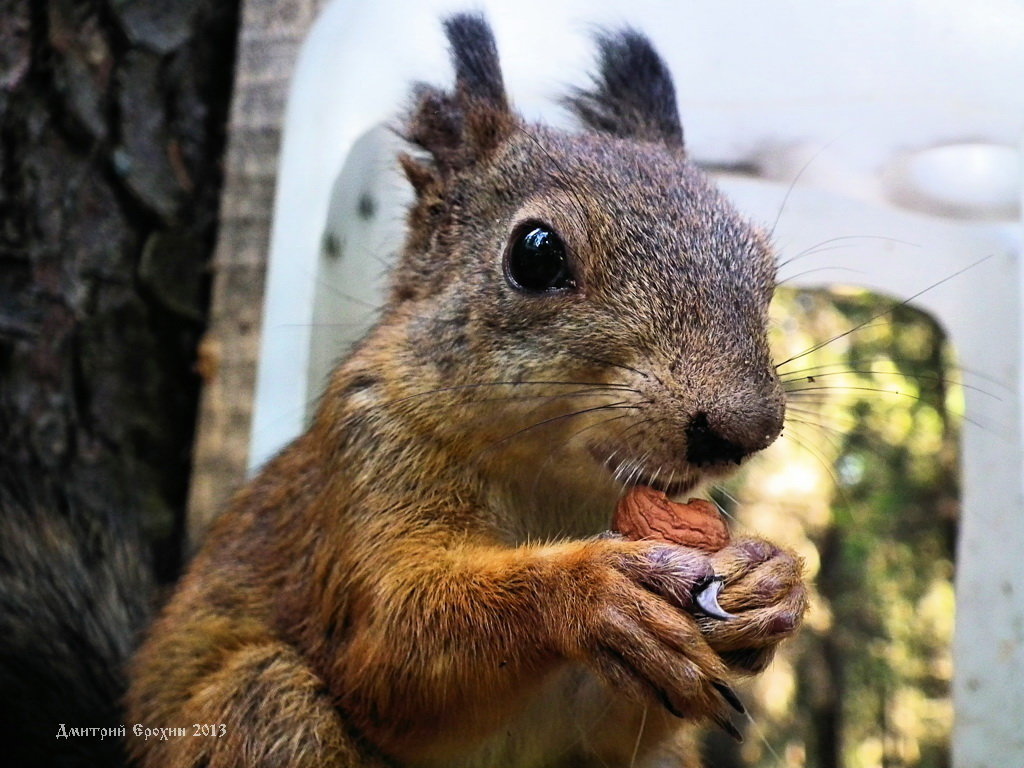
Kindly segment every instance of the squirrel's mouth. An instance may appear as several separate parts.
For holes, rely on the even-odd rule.
[[[664,493],[670,498],[682,495],[691,491],[709,477],[709,473],[698,467],[688,464],[669,466],[654,466],[643,460],[628,456],[622,456],[615,452],[607,451],[595,446],[590,449],[591,456],[612,475],[616,482],[627,488],[640,485],[649,487]]]
[[[677,479],[672,477],[670,472],[668,477],[662,477],[657,474],[651,475],[642,473],[629,479],[628,486],[643,485],[662,492],[669,498],[673,498],[689,492],[695,488],[700,482],[700,478]]]

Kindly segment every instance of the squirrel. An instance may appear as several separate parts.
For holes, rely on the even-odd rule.
[[[647,39],[633,29],[599,36],[600,64],[592,89],[574,91],[566,101],[588,130],[575,134],[526,123],[509,106],[492,32],[482,16],[461,13],[444,21],[456,74],[452,91],[419,85],[401,133],[416,150],[398,158],[415,192],[405,242],[378,322],[333,373],[308,430],[268,463],[221,515],[133,662],[127,710],[134,721],[166,725],[225,723],[223,738],[132,742],[144,768],[199,766],[611,766],[656,765],[682,720],[711,719],[730,731],[731,677],[764,669],[778,643],[798,627],[806,601],[796,556],[760,539],[739,540],[712,556],[684,547],[601,535],[624,487],[641,483],[678,495],[731,469],[772,442],[783,428],[784,400],[766,340],[767,307],[774,288],[775,259],[765,234],[743,220],[686,156],[671,75]],[[736,617],[724,622],[698,616],[688,595],[712,574],[726,578],[720,603]]]
[[[525,768],[696,765],[684,731],[707,720],[738,736],[728,712],[743,708],[731,686],[736,677],[763,672],[780,642],[797,631],[807,603],[799,557],[763,539],[738,538],[715,554],[662,542],[629,540],[606,532],[617,499],[637,484],[678,496],[731,471],[780,435],[786,404],[767,344],[767,309],[775,284],[775,258],[767,235],[739,214],[686,155],[671,74],[646,37],[631,28],[598,34],[599,66],[593,82],[565,99],[583,126],[576,133],[525,122],[509,105],[492,32],[482,15],[463,13],[444,20],[456,77],[450,90],[419,84],[399,131],[411,148],[397,158],[415,192],[404,241],[378,321],[333,372],[309,427],[241,489],[215,523],[130,664],[125,720],[160,729],[215,725],[208,738],[126,739],[141,768],[344,767],[427,766]],[[691,595],[713,577],[724,584],[718,598],[729,620],[703,614]]]

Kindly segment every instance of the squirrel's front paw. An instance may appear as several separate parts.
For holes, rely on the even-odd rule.
[[[568,613],[561,632],[566,655],[589,664],[611,685],[638,701],[659,703],[679,717],[709,717],[734,734],[726,716],[728,707],[742,708],[726,681],[729,672],[721,657],[709,646],[694,616],[693,590],[713,576],[710,558],[699,551],[661,544],[604,541],[599,549],[593,549],[583,571],[574,573],[574,587],[566,603]]]
[[[711,557],[716,576],[723,578],[724,584],[718,598],[721,607],[734,616],[730,619],[700,618],[699,623],[707,641],[732,669],[752,673],[762,671],[769,663],[779,642],[794,633],[801,623],[807,606],[807,594],[802,577],[802,561],[796,554],[759,539],[745,539],[733,543]]]

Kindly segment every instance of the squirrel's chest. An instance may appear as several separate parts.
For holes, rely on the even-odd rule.
[[[668,736],[667,721],[660,713],[650,713],[608,688],[583,667],[572,665],[554,675],[503,728],[458,758],[447,757],[443,761],[417,763],[413,768],[518,768],[607,768],[611,766],[653,767],[648,759],[652,746]]]

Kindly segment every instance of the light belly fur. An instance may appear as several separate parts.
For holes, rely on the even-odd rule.
[[[651,766],[649,761],[633,758],[635,751],[641,757],[650,752],[651,742],[663,739],[672,723],[662,712],[647,713],[643,707],[625,699],[621,693],[610,689],[582,665],[570,665],[554,675],[500,731],[479,744],[477,748],[457,757],[417,762],[411,768],[625,768]]]

